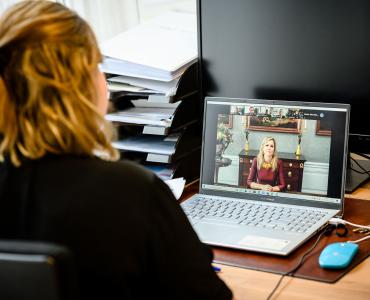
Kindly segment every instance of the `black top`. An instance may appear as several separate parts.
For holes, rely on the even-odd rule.
[[[10,167],[0,164],[0,238],[42,240],[66,245],[72,252],[77,265],[82,298],[119,299],[231,299],[231,292],[214,272],[211,266],[212,252],[200,242],[178,203],[167,186],[153,174],[141,167],[129,162],[107,162],[99,159],[68,156],[49,156],[42,159],[25,163],[19,168]]]

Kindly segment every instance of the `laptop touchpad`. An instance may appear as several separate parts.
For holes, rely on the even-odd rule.
[[[235,241],[241,238],[245,234],[242,232],[240,232],[240,226],[231,224],[223,224],[200,222],[195,225],[194,228],[198,235],[201,240],[206,241],[210,240],[213,241],[219,241],[223,243],[227,243]]]

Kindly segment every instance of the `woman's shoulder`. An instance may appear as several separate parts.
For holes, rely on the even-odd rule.
[[[129,199],[135,203],[133,207],[145,206],[154,198],[163,198],[162,194],[166,191],[165,183],[161,184],[155,174],[136,163],[128,161],[121,161],[113,162],[102,160],[98,158],[76,157],[61,156],[52,158],[44,159],[35,165],[33,180],[35,190],[38,194],[47,195],[58,193],[57,198],[72,198],[79,203],[83,203],[88,202],[90,207],[98,207],[109,202],[111,206],[120,205],[116,203],[118,199]],[[100,199],[105,199],[103,203]]]
[[[97,158],[93,158],[91,161],[91,167],[95,168],[102,172],[105,172],[114,176],[117,175],[123,175],[121,174],[132,176],[145,178],[150,179],[152,178],[153,174],[148,170],[139,164],[128,160],[112,161],[108,161]]]
[[[108,161],[95,157],[83,157],[63,155],[61,156],[50,156],[40,160],[39,167],[40,172],[46,174],[54,174],[58,177],[61,176],[69,178],[79,179],[82,181],[90,180],[94,182],[100,180],[107,182],[112,182],[112,184],[117,181],[121,183],[134,182],[138,182],[147,183],[153,180],[153,173],[136,163],[127,160],[117,161]]]

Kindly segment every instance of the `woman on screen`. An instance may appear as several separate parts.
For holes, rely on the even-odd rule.
[[[111,124],[104,119],[108,104],[106,81],[98,66],[102,59],[94,34],[88,24],[74,12],[59,3],[50,1],[23,1],[10,7],[0,19],[0,239],[19,239],[45,241],[64,245],[72,251],[82,299],[232,299],[232,293],[212,269],[212,251],[201,243],[183,211],[166,184],[152,173],[131,162],[118,160],[118,152],[111,145]]]
[[[247,184],[249,188],[267,191],[274,192],[284,191],[286,185],[284,176],[283,171],[283,164],[281,160],[277,158],[276,142],[274,138],[270,137],[266,137],[262,141],[258,155],[253,160],[249,175],[247,180]]]

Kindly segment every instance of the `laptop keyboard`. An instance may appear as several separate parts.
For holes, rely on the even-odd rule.
[[[181,205],[187,216],[193,222],[197,220],[235,224],[278,230],[303,233],[310,229],[314,224],[326,215],[326,213],[318,210],[289,207],[282,207],[257,203],[243,202],[227,199],[197,197],[189,201],[185,201]]]

